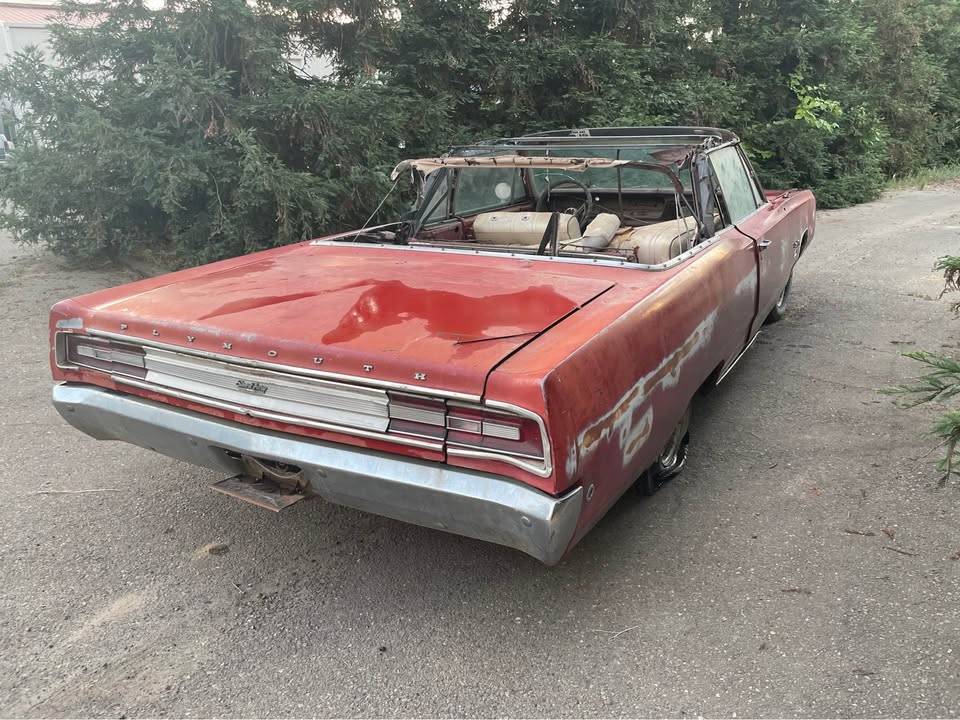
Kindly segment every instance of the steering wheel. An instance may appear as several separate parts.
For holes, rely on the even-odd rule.
[[[590,189],[586,184],[581,181],[568,176],[564,176],[555,180],[551,180],[547,182],[543,190],[537,198],[536,209],[539,212],[546,210],[548,197],[551,191],[557,188],[570,185],[578,187],[583,190],[585,200],[581,205],[575,208],[570,208],[577,219],[578,223],[582,226],[585,220],[589,217],[592,210],[593,200]]]

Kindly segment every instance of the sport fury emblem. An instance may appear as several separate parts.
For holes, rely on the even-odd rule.
[[[240,389],[261,394],[265,394],[269,388],[267,385],[258,382],[241,379],[236,382],[236,386]]]

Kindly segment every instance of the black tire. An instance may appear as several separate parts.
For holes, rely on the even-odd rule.
[[[656,462],[639,478],[637,485],[642,494],[651,495],[661,488],[666,482],[680,473],[685,465],[688,455],[690,436],[689,426],[691,414],[690,406],[688,406],[667,442]]]
[[[778,302],[770,312],[765,320],[765,324],[769,324],[777,322],[783,319],[787,311],[792,283],[792,272],[778,300]]]

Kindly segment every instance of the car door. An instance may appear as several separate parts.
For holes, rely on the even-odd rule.
[[[765,195],[757,177],[742,149],[738,145],[738,151],[750,177],[760,208],[755,219],[754,227],[758,228],[758,255],[760,286],[758,301],[758,313],[755,322],[755,330],[759,330],[772,309],[779,301],[790,278],[800,250],[801,240],[791,223],[787,221],[788,205],[783,202],[783,196],[777,196],[770,199]]]
[[[750,332],[751,338],[759,330],[770,311],[777,303],[791,273],[795,256],[793,245],[776,206],[766,199],[738,145],[726,145],[708,153],[712,169],[720,186],[724,208],[725,223],[733,226],[734,230],[754,241],[758,267],[757,310]]]

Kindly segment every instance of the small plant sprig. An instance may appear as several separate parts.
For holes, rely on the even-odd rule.
[[[905,356],[923,364],[928,371],[907,383],[882,389],[883,393],[895,396],[895,401],[901,408],[911,408],[931,402],[947,403],[960,394],[960,360],[940,354],[919,350],[904,353]],[[938,467],[943,473],[938,484],[942,488],[953,474],[960,474],[960,409],[952,409],[939,416],[929,433],[940,440],[937,447],[944,447],[943,456],[938,463]],[[952,292],[960,291],[960,256],[943,256],[936,261],[933,269],[943,271],[945,284],[940,296]],[[960,300],[950,306],[955,313],[960,313]]]
[[[940,294],[941,298],[949,292],[953,292],[960,291],[960,257],[956,256],[943,256],[937,260],[934,266],[935,270],[943,271],[945,284],[943,289]],[[951,309],[956,313],[960,313],[960,300],[951,304]]]

